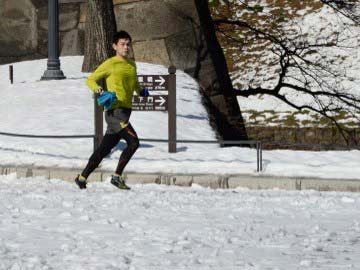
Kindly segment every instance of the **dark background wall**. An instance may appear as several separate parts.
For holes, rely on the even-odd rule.
[[[195,67],[197,34],[196,26],[198,22],[195,8],[192,0],[181,1],[175,0],[114,0],[114,9],[116,17],[118,30],[123,29],[127,31],[132,35],[134,42],[134,51],[136,60],[141,61],[160,64],[167,66],[173,64],[181,69],[189,71]],[[47,0],[0,0],[0,64],[32,59],[47,58]],[[84,35],[87,0],[60,0],[60,43],[61,55],[84,55]]]
[[[47,58],[47,29],[48,25],[47,16],[47,0],[0,0],[0,63],[7,63],[30,59]],[[84,26],[86,9],[86,0],[78,0],[74,1],[68,0],[60,0],[60,14],[59,18],[60,22],[61,50],[61,55],[79,55],[83,54]]]

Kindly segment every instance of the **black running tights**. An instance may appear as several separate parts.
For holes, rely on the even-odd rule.
[[[81,175],[86,178],[96,169],[101,162],[104,157],[108,155],[111,151],[118,143],[122,138],[126,140],[127,146],[123,151],[120,157],[117,168],[115,173],[121,175],[125,167],[139,146],[139,141],[136,133],[130,123],[118,133],[114,134],[105,134],[105,135],[99,147],[91,156],[89,160],[87,165],[83,171]]]

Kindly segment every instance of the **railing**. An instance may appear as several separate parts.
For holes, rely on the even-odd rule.
[[[95,138],[95,135],[41,135],[23,134],[10,133],[4,132],[0,132],[0,135],[7,136],[16,137],[35,138],[40,138],[59,139],[70,139],[87,138]]]
[[[186,143],[205,144],[209,144],[232,145],[255,145],[256,149],[257,157],[257,172],[262,172],[262,142],[254,140],[225,141],[217,140],[208,141],[188,140],[182,140],[170,141],[166,139],[161,139],[141,138],[138,140],[146,142],[172,143],[176,144],[177,143]],[[35,138],[46,139],[44,138],[51,139],[70,139],[91,138],[96,139],[96,135],[43,135],[21,134],[2,132],[0,132],[0,135],[7,136],[16,137]]]

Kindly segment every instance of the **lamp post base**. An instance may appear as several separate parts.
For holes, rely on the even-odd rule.
[[[62,70],[46,70],[40,80],[57,80],[66,79],[66,78],[63,73]]]

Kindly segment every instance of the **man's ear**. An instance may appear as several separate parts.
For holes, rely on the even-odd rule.
[[[116,44],[114,43],[113,42],[112,47],[115,51],[116,49]]]

